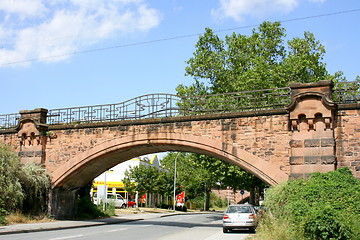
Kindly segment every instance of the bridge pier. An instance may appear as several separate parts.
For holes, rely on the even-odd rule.
[[[20,158],[20,162],[24,164],[27,163],[34,163],[40,165],[45,164],[46,156],[46,144],[47,138],[46,134],[48,127],[46,123],[47,114],[48,110],[41,108],[31,110],[23,110],[19,112],[21,116],[18,124],[15,130],[17,131],[17,135],[19,139],[19,144],[20,150],[18,154]]]
[[[333,84],[331,81],[320,81],[320,82],[304,84],[295,83],[290,85],[292,92],[292,103],[288,106],[290,126],[290,130],[292,133],[292,137],[290,141],[290,148],[291,152],[290,159],[290,178],[306,177],[313,172],[326,172],[335,170],[337,164],[335,148],[335,137],[334,133],[335,123],[335,111],[337,106],[331,101],[331,97]]]
[[[73,219],[76,217],[77,203],[77,194],[79,189],[67,189],[60,187],[56,187],[51,190],[49,200],[49,212],[55,219],[64,220]]]

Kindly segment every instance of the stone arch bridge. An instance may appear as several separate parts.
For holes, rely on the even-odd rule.
[[[118,104],[92,106],[76,108],[45,110],[47,109],[24,110],[17,114],[0,115],[0,141],[10,145],[18,152],[22,163],[32,162],[44,165],[52,177],[52,188],[50,204],[51,213],[57,218],[72,218],[77,190],[92,181],[94,177],[115,165],[140,155],[166,151],[183,151],[204,154],[235,164],[252,173],[265,182],[271,185],[293,178],[306,176],[313,172],[327,172],[347,165],[356,177],[360,179],[360,103],[358,83],[347,83],[339,84],[334,92],[332,81],[321,81],[316,83],[306,84],[291,84],[289,88],[261,90],[248,92],[202,96],[181,99],[172,95],[160,94],[143,96]]]

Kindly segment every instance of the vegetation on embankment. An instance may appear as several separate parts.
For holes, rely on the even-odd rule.
[[[273,239],[280,240],[329,239],[360,239],[360,181],[351,175],[351,171],[347,168],[343,168],[327,173],[313,173],[309,179],[301,179],[291,180],[270,188],[266,193],[265,205],[267,210],[261,219],[257,231],[256,239],[267,240]]]
[[[39,216],[44,216],[47,210],[48,193],[50,188],[50,177],[42,166],[34,164],[29,164],[21,165],[17,155],[10,147],[0,143],[0,225],[6,224],[8,220],[6,218],[9,214],[17,212],[16,216],[30,216],[28,218]]]

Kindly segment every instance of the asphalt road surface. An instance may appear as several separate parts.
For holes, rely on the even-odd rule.
[[[221,240],[244,239],[251,234],[247,231],[240,231],[229,233],[222,233],[222,213],[203,213],[201,214],[191,214],[170,216],[161,218],[156,218],[145,220],[106,225],[72,229],[47,231],[28,233],[6,235],[0,236],[0,240],[27,240],[31,239],[42,240],[96,240],[115,239],[138,240],[213,240]]]

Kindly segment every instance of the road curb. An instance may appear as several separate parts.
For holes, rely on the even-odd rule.
[[[208,212],[172,212],[174,213],[155,214],[157,213],[151,214],[144,214],[138,217],[134,217],[133,219],[124,217],[123,218],[119,217],[112,217],[103,219],[99,219],[84,221],[59,221],[43,223],[29,224],[18,224],[0,227],[0,235],[7,235],[23,233],[37,232],[46,231],[50,231],[88,227],[115,224],[136,221],[144,220],[148,219],[168,217],[178,215],[184,215],[197,214],[201,213],[208,214]],[[56,226],[48,226],[51,224]]]
[[[83,228],[97,226],[108,225],[122,223],[136,221],[144,220],[144,218],[139,218],[135,219],[119,219],[118,221],[114,220],[101,222],[96,222],[80,224],[68,226],[64,226],[44,227],[32,228],[24,229],[26,228],[20,229],[11,229],[7,230],[6,227],[8,226],[2,227],[0,227],[0,236],[3,235],[7,235],[23,233],[37,232],[46,231],[50,231],[61,230],[79,228]]]

